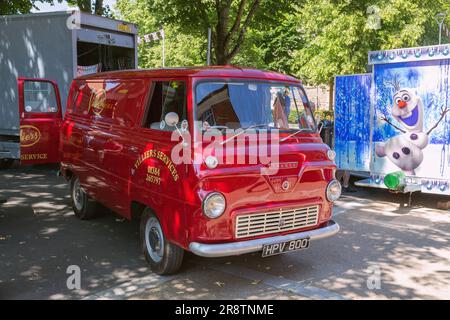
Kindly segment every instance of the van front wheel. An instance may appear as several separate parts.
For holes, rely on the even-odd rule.
[[[82,220],[86,220],[91,219],[95,217],[99,208],[98,207],[96,202],[87,195],[81,186],[78,177],[73,176],[70,183],[72,206],[76,217]]]
[[[184,254],[184,250],[176,245],[168,242],[164,235],[159,221],[150,209],[146,208],[141,216],[140,229],[140,236],[142,249],[145,257],[152,271],[160,275],[164,275],[176,273],[181,266]]]

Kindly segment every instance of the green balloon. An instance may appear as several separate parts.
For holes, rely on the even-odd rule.
[[[384,183],[389,189],[394,190],[398,190],[402,189],[405,185],[405,174],[402,170],[397,172],[387,174],[384,178]]]

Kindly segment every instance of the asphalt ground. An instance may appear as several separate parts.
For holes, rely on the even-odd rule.
[[[8,202],[0,206],[0,299],[307,299],[450,299],[450,211],[435,209],[437,201],[446,199],[432,195],[414,194],[411,208],[400,208],[400,197],[383,190],[358,188],[356,193],[345,194],[335,205],[334,218],[342,229],[336,236],[312,242],[307,250],[264,258],[258,253],[233,257],[210,259],[186,254],[183,266],[177,275],[166,277],[154,275],[148,268],[139,248],[138,223],[127,221],[108,211],[95,220],[81,221],[75,218],[70,203],[68,183],[56,175],[57,167],[46,166],[42,167],[15,168],[0,171],[0,197],[7,198]],[[68,266],[79,266],[81,273],[81,289],[70,290],[67,286]]]

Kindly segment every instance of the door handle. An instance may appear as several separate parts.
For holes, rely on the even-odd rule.
[[[129,149],[130,152],[135,154],[139,154],[140,150],[139,148],[135,146],[131,146]]]
[[[86,149],[90,149],[94,150],[91,145],[91,141],[95,138],[93,136],[85,135],[83,137],[84,144],[86,148]]]

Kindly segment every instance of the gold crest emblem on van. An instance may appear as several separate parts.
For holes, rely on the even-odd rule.
[[[101,114],[105,107],[106,103],[106,93],[105,89],[99,89],[95,91],[92,91],[89,103],[88,112],[92,109],[93,113],[99,116]]]
[[[79,133],[72,133],[74,134],[70,135],[69,139],[68,139],[70,144],[76,147],[81,148],[83,147],[83,138],[81,134]]]
[[[30,125],[24,125],[20,127],[20,143],[21,147],[30,147],[36,144],[40,140],[41,136],[39,129],[34,126]]]

